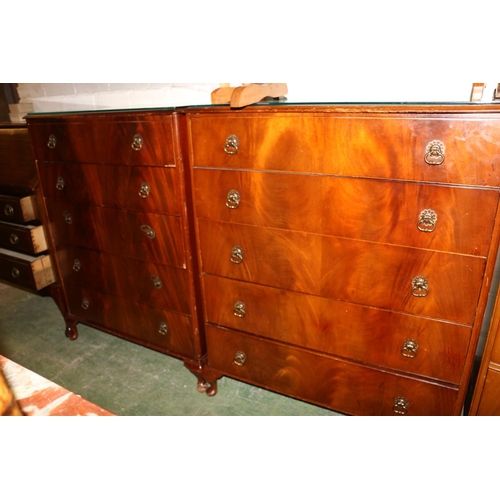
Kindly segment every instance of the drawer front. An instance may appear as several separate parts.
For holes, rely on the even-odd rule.
[[[56,243],[65,243],[91,249],[95,249],[142,260],[151,260],[155,262],[182,268],[186,268],[180,218],[171,216],[82,205],[46,200],[47,208],[53,236]]]
[[[175,215],[180,215],[178,180],[178,170],[173,168],[157,167],[135,167],[85,164],[41,163],[39,169],[41,183],[45,197],[60,201],[90,204]]]
[[[40,290],[55,282],[55,279],[50,259],[48,255],[44,255],[37,257],[32,257],[8,250],[0,249],[0,278],[16,285],[36,291]]]
[[[367,367],[272,342],[259,339],[233,331],[207,326],[207,340],[210,366],[230,376],[259,385],[266,388],[352,415],[396,415],[395,409],[409,415],[451,415],[455,413],[455,403],[457,399],[457,391],[447,387],[372,369]],[[401,409],[396,403],[396,398],[405,398],[408,404],[406,409]]]
[[[196,209],[198,218],[286,229],[408,246],[485,256],[488,251],[498,203],[498,192],[488,190],[427,185],[423,184],[307,175],[208,169],[194,169]]]
[[[500,133],[500,120],[494,117],[476,118],[401,117],[393,114],[366,117],[349,115],[337,116],[314,115],[306,113],[275,116],[249,113],[236,116],[227,115],[207,117],[193,116],[192,121],[192,133],[194,165],[198,166],[321,173],[351,176],[400,179],[471,185],[500,186],[500,147],[498,140]],[[238,138],[238,150],[227,139],[231,134]],[[433,141],[439,141],[445,148],[439,146]]]
[[[40,218],[37,200],[35,196],[30,196],[19,198],[10,196],[0,195],[0,221],[4,221],[14,223],[24,223],[39,219]]]
[[[55,161],[81,163],[101,163],[113,165],[133,165],[172,166],[175,162],[174,157],[172,119],[167,115],[142,121],[136,120],[101,118],[89,115],[78,120],[54,120],[49,123],[27,123],[31,131],[36,159],[40,161]]]
[[[182,269],[163,265],[152,262],[127,258],[103,252],[65,245],[60,245],[57,250],[57,258],[59,263],[62,279],[78,284],[84,287],[96,288],[139,302],[162,308],[190,314],[190,294],[187,271]]]
[[[4,222],[0,222],[0,247],[6,248],[14,251],[31,255],[35,255],[47,250],[47,242],[44,230],[42,226],[24,226],[17,224],[13,224]]]
[[[203,272],[229,278],[368,305],[466,324],[473,324],[485,263],[484,258],[409,248],[297,232],[199,220],[199,229]]]
[[[471,333],[467,327],[333,300],[211,276],[204,275],[204,286],[206,301],[206,320],[210,323],[254,334],[274,340],[307,348],[370,364],[382,366],[444,381],[455,384],[460,384]]]
[[[89,288],[85,288],[70,282],[65,282],[66,291],[70,312],[80,320],[105,329],[110,330],[128,339],[161,351],[171,351],[183,356],[194,356],[194,352],[191,331],[191,322],[189,316],[166,310],[145,305],[110,294],[106,294]]]
[[[479,416],[500,416],[500,370],[490,367],[487,371],[486,379],[476,415]]]

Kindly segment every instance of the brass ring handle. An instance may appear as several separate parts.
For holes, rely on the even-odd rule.
[[[9,240],[12,245],[16,245],[18,243],[19,239],[17,235],[13,233],[10,236]]]
[[[239,140],[237,136],[233,134],[230,134],[226,139],[224,150],[227,154],[233,155],[237,153],[238,152],[239,144]]]
[[[72,217],[68,210],[67,212],[66,210],[62,212],[66,223],[69,225],[71,225],[73,221],[72,218]]]
[[[412,279],[412,288],[411,292],[413,296],[418,297],[423,297],[427,296],[429,292],[428,281],[426,277],[421,276],[417,276]]]
[[[435,211],[431,209],[424,209],[419,216],[419,220],[417,226],[418,229],[423,232],[432,232],[435,230],[437,221],[437,215]]]
[[[238,317],[241,318],[245,317],[246,313],[246,306],[243,302],[239,301],[236,301],[234,305],[233,314]]]
[[[394,401],[393,411],[397,414],[404,415],[408,412],[409,402],[406,398],[402,397],[396,397]]]
[[[418,342],[412,339],[406,339],[403,344],[402,351],[401,349],[401,354],[405,357],[410,358],[414,358],[417,356],[417,352],[419,347]]]
[[[445,146],[441,141],[437,140],[433,140],[427,145],[426,149],[426,153],[424,158],[426,163],[430,165],[439,165],[443,163],[445,159]]]
[[[57,179],[56,184],[56,188],[61,191],[64,189],[65,185],[65,181],[63,177],[61,176],[60,175]]]
[[[162,283],[158,276],[152,275],[151,274],[150,278],[153,283],[154,287],[158,289],[162,288]]]
[[[82,309],[86,310],[88,309],[90,304],[88,299],[87,298],[83,298],[81,305]]]
[[[168,324],[165,322],[160,322],[159,328],[158,332],[162,335],[166,335],[168,333],[169,329]]]
[[[150,195],[150,187],[147,182],[143,182],[140,186],[139,192],[138,193],[140,197],[145,199],[146,198]]]
[[[56,146],[57,140],[55,135],[51,134],[50,133],[48,140],[47,145],[50,149],[54,149]]]
[[[15,278],[19,278],[20,274],[20,272],[18,268],[14,267],[13,267],[11,271],[12,276]]]
[[[74,262],[72,268],[75,272],[79,272],[81,269],[81,263],[79,259],[74,259]]]
[[[232,249],[230,258],[231,262],[235,264],[239,264],[242,263],[244,253],[242,248],[238,246],[234,246]]]
[[[131,146],[135,151],[137,151],[141,150],[143,146],[143,141],[144,143],[142,136],[138,134],[135,134],[133,138],[133,140]]]
[[[245,364],[246,360],[246,354],[240,351],[237,351],[233,360],[233,363],[241,367]]]
[[[7,216],[12,216],[14,213],[14,208],[10,205],[6,204],[8,205],[5,205],[4,212]]]
[[[142,225],[140,228],[147,236],[148,238],[153,239],[154,239],[156,234],[155,232],[150,226],[146,225]]]
[[[227,193],[226,206],[231,209],[235,209],[239,207],[241,197],[238,191],[232,189]]]

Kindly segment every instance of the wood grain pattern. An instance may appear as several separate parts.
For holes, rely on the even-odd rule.
[[[13,224],[4,222],[0,222],[0,247],[6,248],[15,251],[31,255],[35,255],[48,250],[48,245],[43,226],[33,226],[29,225],[25,226],[17,224]]]
[[[475,396],[478,400],[477,410],[473,415],[480,416],[500,416],[500,370],[489,367],[486,374],[486,377],[481,393]]]
[[[46,120],[40,118],[32,122],[28,121],[28,127],[32,129],[33,147],[38,161],[78,163],[99,163],[111,165],[141,165],[166,166],[175,164],[173,144],[172,117],[168,114],[153,116],[142,120],[133,115],[105,114],[91,115],[93,114],[52,117]],[[137,150],[132,149],[133,138],[137,133],[143,137],[143,149]],[[54,149],[47,146],[50,135],[55,135],[56,143]]]
[[[359,361],[449,382],[458,385],[462,376],[471,333],[470,328],[445,322],[436,321],[309,295],[205,275],[204,284],[206,307],[206,318],[209,323],[254,334],[263,337]],[[403,344],[408,338],[418,342],[417,357],[411,358],[402,355]],[[237,317],[234,313],[234,305],[237,300],[243,302],[246,307],[245,317]]]
[[[102,252],[66,245],[59,245],[56,254],[63,280],[79,284],[84,287],[97,288],[105,292],[115,294],[139,302],[162,308],[190,314],[190,293],[187,274],[186,270],[159,264],[152,261],[138,260]],[[156,288],[153,278],[158,278],[161,284],[161,288]]]
[[[483,258],[408,248],[298,232],[199,220],[200,246],[204,272],[220,276],[341,300],[466,324],[473,324],[485,263]],[[425,276],[429,283],[429,294],[425,297],[414,297],[411,292],[411,281],[416,276]],[[244,258],[242,264],[234,264],[230,261],[232,248],[236,245],[244,250]]]
[[[37,200],[35,196],[27,196],[19,198],[18,196],[4,195],[0,194],[0,221],[3,221],[15,223],[26,223],[41,219]]]
[[[376,370],[360,365],[253,337],[233,331],[207,325],[207,336],[210,366],[236,378],[280,392],[345,413],[355,415],[395,415],[393,409],[395,397],[405,397],[409,402],[408,415],[449,415],[458,413],[455,407],[458,392],[452,388]],[[246,360],[243,366],[237,366],[233,361],[237,351],[245,353]]]
[[[60,201],[91,204],[110,207],[176,215],[180,214],[179,198],[179,172],[173,168],[157,167],[153,168],[88,164],[42,163],[39,167],[39,172],[43,194],[48,198]],[[139,196],[143,182],[147,184],[150,190],[146,198]]]
[[[42,255],[37,257],[33,257],[16,252],[0,248],[0,278],[11,283],[34,291],[38,291],[54,283],[55,277],[50,258],[48,255]]]
[[[179,313],[141,304],[134,301],[81,286],[67,281],[65,287],[70,311],[75,317],[84,322],[131,340],[164,352],[174,353],[182,356],[195,357],[191,332],[191,322],[190,317]],[[168,326],[168,331],[164,336],[160,331],[161,322],[166,322]],[[88,299],[88,309],[82,308],[83,298]]]
[[[57,243],[66,243],[91,249],[98,249],[104,251],[142,260],[151,260],[155,262],[178,267],[185,268],[186,264],[180,218],[158,214],[123,210],[80,204],[75,204],[46,200],[47,208],[53,237]],[[154,230],[156,236],[151,239],[140,227],[148,226]],[[71,225],[66,222],[65,211],[71,216]]]
[[[435,117],[414,115],[396,116],[386,110],[366,116],[336,112],[334,107],[323,114],[320,107],[313,111],[305,109],[283,109],[280,115],[261,109],[251,109],[241,112],[192,115],[192,132],[194,165],[237,169],[252,169],[331,174],[361,177],[395,179],[483,186],[500,186],[500,146],[497,139],[500,134],[500,121],[496,115],[485,115],[480,118],[462,115]],[[430,165],[425,162],[426,146],[435,139],[445,143],[445,161],[440,165]],[[238,154],[231,155],[224,152],[226,138],[233,133],[239,138]]]
[[[317,175],[283,174],[264,172],[196,168],[194,174],[196,213],[199,218],[338,236],[415,247],[486,256],[488,252],[498,201],[498,191],[450,187],[402,182],[393,182]],[[437,215],[436,229],[431,232],[422,232],[417,227],[422,210],[431,208]],[[238,208],[232,210],[226,206],[227,195],[230,190],[237,190],[241,198]]]

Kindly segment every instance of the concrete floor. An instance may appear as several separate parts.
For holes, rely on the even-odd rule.
[[[212,398],[197,392],[196,379],[184,366],[182,361],[118,338],[82,324],[78,325],[79,337],[76,341],[69,341],[64,335],[65,323],[54,301],[49,297],[43,297],[0,283],[0,354],[117,415],[128,416],[151,416],[155,415],[186,416],[287,416],[339,416],[334,412],[224,377],[218,381],[218,395]]]

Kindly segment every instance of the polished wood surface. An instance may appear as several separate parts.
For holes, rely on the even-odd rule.
[[[40,216],[38,204],[36,196],[30,196],[20,197],[8,195],[0,195],[0,221],[3,221],[15,223],[28,223],[40,219]]]
[[[423,248],[487,256],[495,218],[495,209],[498,203],[498,191],[401,182],[395,182],[328,176],[258,172],[198,168],[194,170],[196,206],[196,213],[199,218],[330,235]],[[431,208],[436,213],[437,221],[434,231],[426,232],[418,229],[421,211]],[[230,190],[237,190],[240,196],[239,206],[235,209],[227,208],[226,201]]]
[[[38,291],[54,283],[55,279],[51,261],[49,255],[43,255],[34,257],[0,248],[0,279],[10,282],[14,284],[31,290]]]
[[[231,376],[252,383],[256,383],[273,390],[287,394],[352,415],[394,415],[395,398],[404,396],[409,402],[407,415],[435,415],[452,414],[455,410],[457,390],[443,385],[427,383],[410,377],[404,377],[386,372],[377,371],[361,365],[264,340],[229,330],[207,326],[208,350],[210,354],[210,365]],[[237,352],[245,353],[246,359],[242,367],[233,362]]]
[[[25,253],[31,255],[35,255],[48,250],[48,246],[44,229],[40,226],[14,224],[5,222],[0,222],[0,247],[19,252]]]
[[[487,370],[484,385],[481,386],[481,391],[478,395],[477,406],[473,414],[477,416],[500,416],[500,366],[490,365]]]

